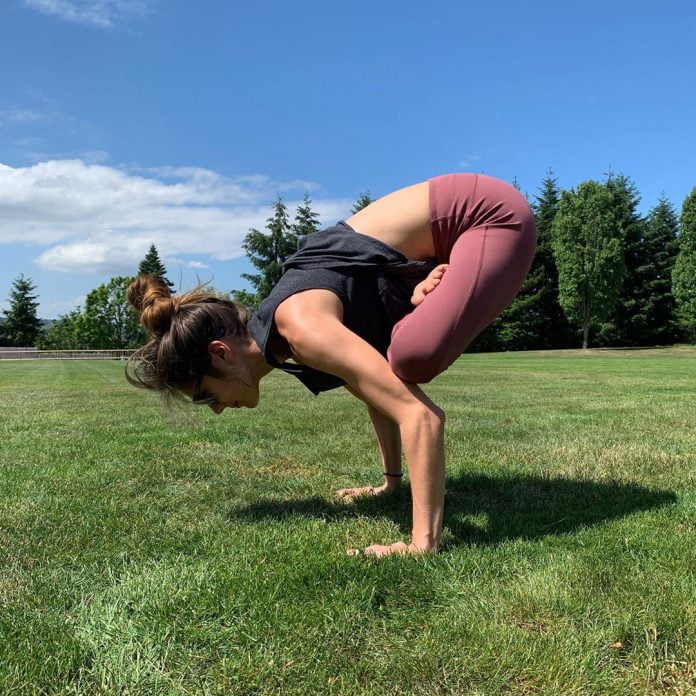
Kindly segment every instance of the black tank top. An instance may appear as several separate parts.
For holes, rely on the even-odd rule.
[[[393,326],[404,316],[414,308],[410,301],[414,287],[437,265],[437,260],[414,261],[380,241],[357,232],[342,221],[336,225],[301,238],[296,253],[287,259],[283,266],[283,275],[270,294],[260,305],[249,321],[248,329],[270,365],[294,375],[314,394],[341,386],[345,383],[338,377],[307,366],[293,363],[277,363],[268,346],[281,338],[273,321],[276,309],[281,302],[297,292],[312,289],[326,289],[337,295],[343,304],[345,326],[386,356]]]

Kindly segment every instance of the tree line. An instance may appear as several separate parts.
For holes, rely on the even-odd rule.
[[[35,346],[41,349],[97,349],[130,348],[143,344],[146,337],[138,319],[137,313],[127,304],[126,291],[134,277],[128,276],[118,276],[92,290],[86,297],[84,306],[61,316],[44,328],[36,313],[38,305],[35,287],[30,279],[20,275],[14,282],[10,297],[10,308],[4,311],[5,319],[0,326],[0,345],[19,346]],[[139,265],[137,275],[155,275],[163,278],[170,288],[175,288],[166,277],[166,270],[153,243]]]
[[[629,176],[608,173],[602,181],[588,180],[569,190],[561,190],[552,171],[548,172],[531,204],[537,224],[538,247],[530,272],[514,302],[473,343],[468,351],[530,350],[559,348],[669,345],[678,342],[696,343],[696,188],[685,198],[679,214],[663,194],[646,216],[639,215],[640,194]],[[132,277],[116,277],[87,294],[84,307],[62,316],[43,331],[36,316],[36,297],[30,280],[20,276],[15,282],[0,333],[0,344],[31,345],[35,341],[40,348],[117,348],[138,346],[146,339],[133,311],[126,303],[125,292]],[[281,278],[283,262],[296,250],[300,238],[319,230],[319,218],[306,194],[291,223],[283,198],[275,201],[264,231],[249,229],[242,246],[256,273],[243,275],[254,290],[232,290],[227,294],[253,311]],[[147,273],[165,277],[165,269],[153,244],[138,268],[138,276]],[[373,201],[369,193],[362,193],[353,207],[353,214]]]
[[[588,180],[569,190],[559,190],[556,177],[549,171],[532,205],[537,224],[538,246],[531,270],[520,292],[507,310],[479,336],[472,349],[482,351],[588,347],[590,343],[602,347],[667,345],[679,342],[696,343],[696,188],[684,199],[680,217],[664,194],[644,217],[638,211],[640,196],[630,177],[609,173],[603,181]]]

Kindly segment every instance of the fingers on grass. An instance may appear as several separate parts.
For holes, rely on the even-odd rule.
[[[363,553],[367,556],[372,556],[381,557],[396,554],[404,554],[409,553],[409,546],[403,542],[396,542],[389,545],[380,545],[378,544],[372,545],[364,549]]]
[[[369,496],[375,496],[378,494],[374,486],[364,486],[366,487],[347,488],[338,490],[335,495],[343,502],[351,502],[360,497]]]
[[[412,544],[407,544],[403,542],[396,542],[389,545],[374,544],[362,549],[348,549],[346,553],[351,556],[359,556],[380,558],[392,555],[417,555],[423,553]]]

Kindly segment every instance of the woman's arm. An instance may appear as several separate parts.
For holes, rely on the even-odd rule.
[[[394,374],[385,358],[374,348],[342,324],[342,304],[337,296],[327,290],[310,290],[290,296],[277,309],[275,319],[279,332],[288,342],[292,351],[303,363],[340,377],[366,402],[397,424],[410,475],[413,509],[412,541],[409,545],[399,542],[386,546],[374,545],[364,549],[366,553],[378,555],[437,550],[440,540],[444,499],[444,413],[416,385],[404,382]]]
[[[401,438],[398,424],[393,421],[367,402],[366,405],[378,442],[384,479],[383,483],[380,487],[368,486],[339,489],[336,494],[341,498],[350,500],[363,495],[379,495],[389,490],[400,488],[402,483],[401,464]],[[362,397],[348,385],[347,390],[360,399]]]
[[[402,446],[400,433],[398,424],[373,406],[368,401],[367,406],[368,413],[377,437],[381,457],[382,469],[385,475],[385,486],[390,487],[400,486],[402,469],[401,462]]]

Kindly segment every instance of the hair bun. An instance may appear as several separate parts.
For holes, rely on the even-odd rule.
[[[139,276],[129,285],[127,293],[127,300],[141,314],[140,319],[142,325],[153,335],[162,335],[169,329],[175,308],[175,304],[168,286],[159,276]]]

